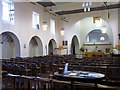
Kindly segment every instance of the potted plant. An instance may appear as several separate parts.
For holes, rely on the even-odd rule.
[[[81,47],[80,50],[82,52],[84,52],[85,48],[84,50],[84,47]]]

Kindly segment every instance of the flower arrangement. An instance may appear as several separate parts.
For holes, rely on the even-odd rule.
[[[62,45],[57,48],[60,50],[64,49],[63,45]]]
[[[83,46],[82,48],[81,46],[80,51],[84,52],[84,50],[85,50]]]

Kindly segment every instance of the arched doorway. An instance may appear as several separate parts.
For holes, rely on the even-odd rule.
[[[71,53],[72,55],[79,54],[79,44],[77,36],[73,36],[71,44]]]
[[[48,54],[50,55],[57,54],[57,50],[55,48],[57,47],[56,42],[54,39],[52,39],[49,41],[48,48]]]
[[[10,32],[3,32],[0,36],[1,38],[0,43],[2,47],[2,59],[7,59],[11,58],[20,57],[20,44],[18,39],[16,35]]]
[[[35,36],[31,38],[33,39],[30,40],[29,47],[29,55],[30,57],[37,56],[42,56],[43,54],[43,46],[42,42],[39,37]]]

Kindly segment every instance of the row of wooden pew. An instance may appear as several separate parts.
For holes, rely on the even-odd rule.
[[[23,77],[21,77],[22,76],[27,76],[27,77],[31,76],[36,77],[48,78],[52,73],[52,77],[55,71],[58,71],[59,68],[64,68],[65,63],[69,63],[68,68],[70,70],[78,70],[94,72],[99,72],[105,74],[106,77],[104,81],[106,81],[103,83],[110,83],[111,86],[111,82],[115,82],[113,83],[115,86],[119,86],[120,82],[120,63],[119,58],[106,56],[104,57],[98,57],[100,58],[94,57],[85,57],[82,59],[78,59],[71,55],[60,56],[58,55],[54,55],[52,56],[45,56],[35,57],[19,58],[14,58],[7,60],[2,60],[2,69],[3,71],[7,71],[7,75],[9,73],[17,75],[20,75],[21,79],[20,77],[20,79],[21,81]],[[18,78],[17,79],[18,81]]]
[[[52,77],[46,78],[34,76],[27,76],[21,75],[23,76],[11,74],[7,74],[7,75],[3,77],[4,81],[4,85],[2,86],[2,90],[63,90],[61,89],[65,90],[74,90],[73,89],[76,90],[80,89],[81,90],[95,90],[95,86],[91,83],[89,83],[75,82],[74,81],[73,88],[71,89],[71,82],[67,81],[58,80]],[[100,84],[98,84],[98,90],[119,90],[120,88],[120,87],[109,86]]]

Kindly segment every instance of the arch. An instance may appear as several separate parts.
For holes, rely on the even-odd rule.
[[[74,54],[79,54],[79,44],[78,39],[76,35],[74,35],[71,42],[71,54],[76,55]]]
[[[43,44],[41,40],[38,36],[33,36],[35,37],[32,37],[29,43],[29,55],[30,57],[37,56],[42,56],[43,54]]]
[[[100,22],[101,23],[97,24],[93,22],[93,17],[87,17],[78,21],[80,24],[79,28],[80,27],[81,27],[80,30],[80,37],[82,37],[81,40],[81,42],[85,43],[83,42],[86,40],[86,35],[87,37],[88,33],[95,29],[97,29],[102,30],[103,28],[106,29],[106,33],[108,36],[110,42],[113,43],[113,32],[111,27],[108,22],[107,24],[107,21],[103,20],[105,19],[100,18]],[[84,35],[85,37],[83,37]]]
[[[86,35],[86,40],[84,44],[85,45],[84,48],[89,52],[96,52],[100,51],[105,53],[109,53],[111,49],[112,49],[110,40],[107,33],[101,33],[103,32],[99,29],[95,29],[88,33],[87,37]]]
[[[48,44],[48,55],[50,55],[57,54],[57,50],[55,49],[57,46],[56,41],[53,39],[51,39]]]
[[[85,42],[93,42],[91,43],[100,42],[110,42],[109,39],[108,35],[105,33],[101,33],[103,32],[99,29],[95,29],[93,30],[87,34]],[[102,39],[103,38],[105,39]]]
[[[20,43],[17,37],[14,33],[10,32],[2,32],[4,33],[0,34],[1,40],[0,40],[2,48],[2,54],[1,56],[4,60],[4,58],[7,59],[11,58],[20,57]]]

